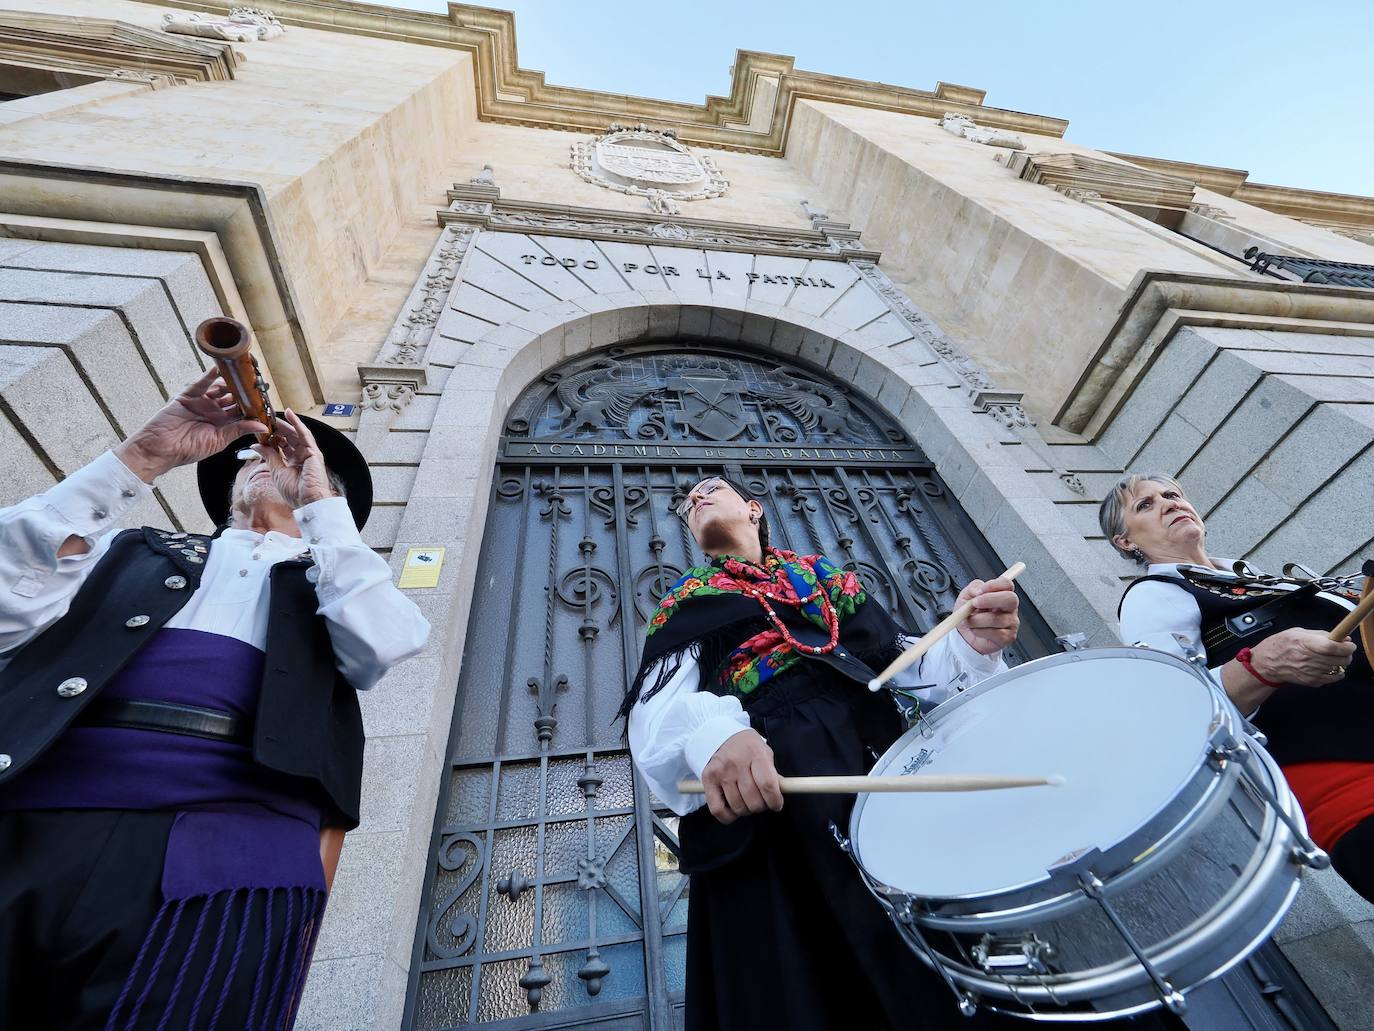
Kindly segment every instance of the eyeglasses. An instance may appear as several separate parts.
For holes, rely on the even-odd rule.
[[[712,477],[701,481],[689,491],[684,499],[676,506],[674,510],[678,516],[685,519],[691,510],[694,498],[711,496],[718,489],[729,486],[725,481],[717,477]]]

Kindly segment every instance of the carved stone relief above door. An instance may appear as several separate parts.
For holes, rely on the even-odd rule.
[[[593,139],[577,141],[571,148],[571,168],[585,181],[619,192],[648,198],[650,211],[660,214],[680,214],[679,201],[699,200],[722,196],[730,185],[712,158],[694,151],[680,142],[673,130],[656,130],[644,125],[628,126],[613,124],[607,133]]]

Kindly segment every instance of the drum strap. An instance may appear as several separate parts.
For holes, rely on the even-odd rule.
[[[1318,593],[1315,585],[1309,584],[1297,590],[1286,593],[1262,605],[1245,612],[1226,618],[1223,625],[1225,630],[1219,628],[1209,635],[1205,643],[1210,651],[1230,640],[1242,639],[1266,630],[1293,605],[1314,597]]]
[[[1361,621],[1359,630],[1363,650],[1366,655],[1374,655],[1370,645],[1374,645],[1374,612]],[[1368,596],[1374,588],[1374,576],[1368,575],[1370,568],[1374,563],[1366,562],[1366,573],[1361,598]]]

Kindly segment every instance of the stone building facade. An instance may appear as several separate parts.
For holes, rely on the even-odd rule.
[[[661,1026],[680,999],[685,896],[671,856],[673,824],[633,779],[612,714],[654,593],[691,557],[668,503],[701,470],[736,469],[769,498],[788,541],[839,553],[860,566],[911,621],[929,626],[960,578],[1026,561],[1027,658],[1070,632],[1114,644],[1116,602],[1131,571],[1100,536],[1095,503],[1125,468],[1179,475],[1208,522],[1212,551],[1273,568],[1298,560],[1321,572],[1350,569],[1374,542],[1354,503],[1374,491],[1374,200],[1255,184],[1241,171],[1094,150],[1065,140],[1066,120],[993,107],[972,87],[901,88],[800,71],[785,56],[740,53],[729,96],[686,105],[558,87],[517,64],[511,16],[455,3],[444,16],[329,0],[273,0],[260,10],[178,0],[0,0],[0,501],[38,492],[111,446],[200,368],[188,335],[200,319],[221,311],[251,323],[276,396],[304,412],[355,405],[340,418],[373,464],[378,502],[366,538],[401,571],[413,549],[444,549],[437,585],[411,591],[436,629],[428,650],[362,697],[368,736],[363,825],[348,838],[302,1011],[302,1028]],[[1311,874],[1277,937],[1289,961],[1340,1028],[1374,1028],[1363,995],[1374,974],[1374,912],[1330,873]],[[172,475],[134,522],[205,530],[192,482]]]

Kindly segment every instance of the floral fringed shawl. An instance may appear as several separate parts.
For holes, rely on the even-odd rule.
[[[699,689],[750,699],[773,679],[807,659],[822,660],[853,680],[865,680],[900,650],[901,631],[879,604],[871,604],[857,576],[819,555],[803,556],[770,547],[761,565],[725,555],[688,571],[669,589],[649,621],[641,666],[620,713],[626,716],[637,700],[649,700],[677,671],[685,654],[695,655],[700,672]],[[657,665],[652,685],[644,683]]]

